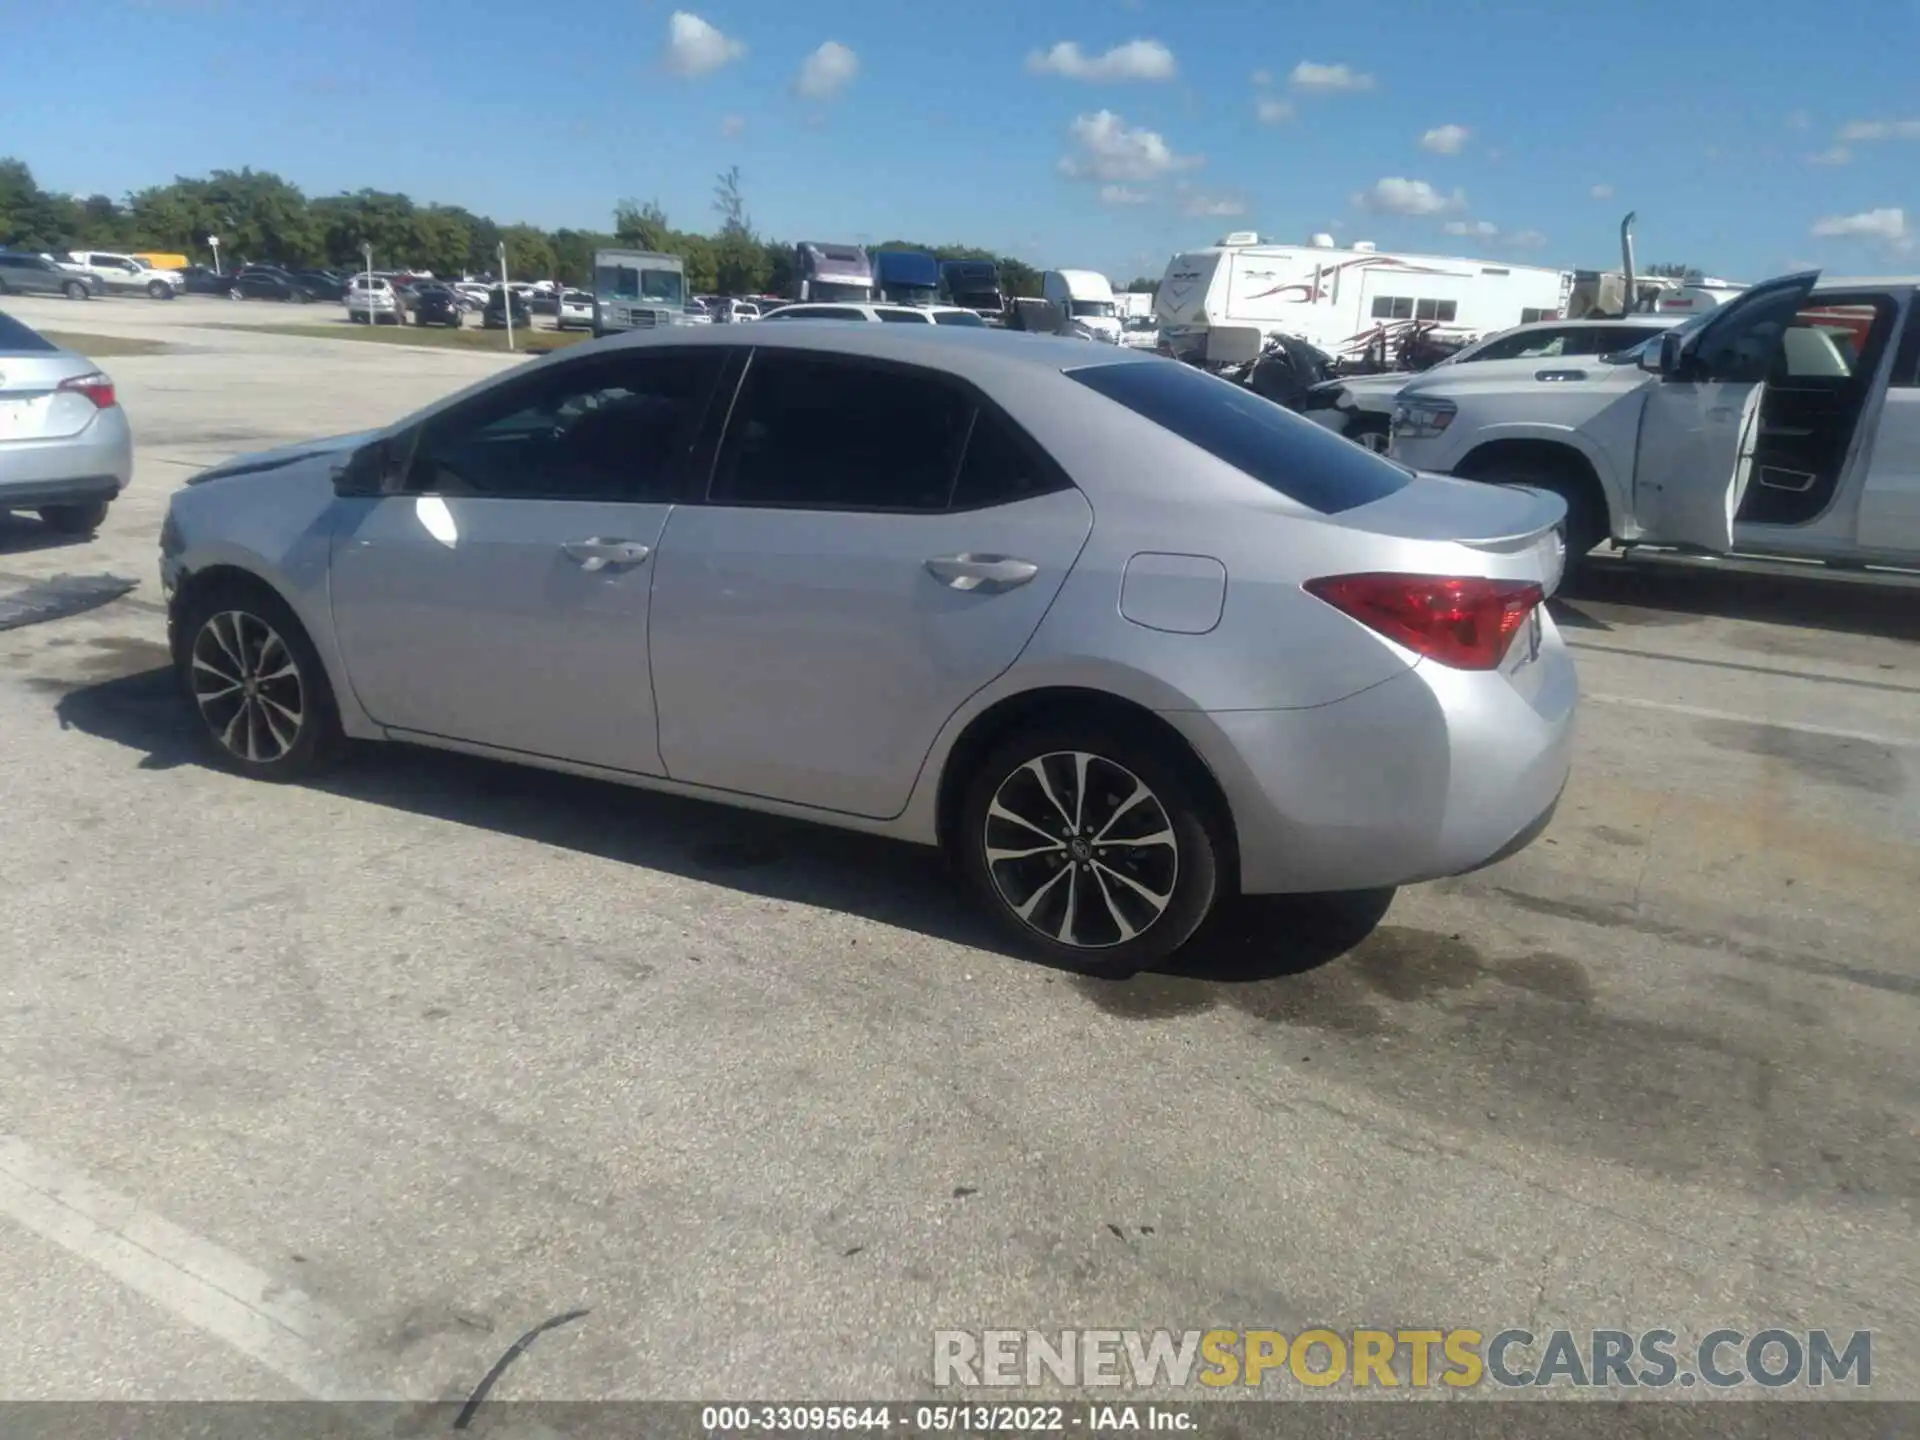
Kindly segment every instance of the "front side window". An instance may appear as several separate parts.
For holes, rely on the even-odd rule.
[[[1526,331],[1492,341],[1472,356],[1474,361],[1491,360],[1548,358],[1557,357],[1565,353],[1567,333],[1559,330]]]
[[[1412,473],[1246,389],[1172,360],[1092,365],[1065,372],[1074,380],[1165,429],[1302,505],[1328,515],[1376,501],[1407,486]]]
[[[947,507],[973,406],[959,389],[914,370],[852,363],[798,352],[763,350],[756,352],[734,405],[729,429],[711,489],[710,501],[724,505],[880,511],[937,511]]]
[[[683,354],[651,353],[615,356],[561,367],[532,380],[512,383],[425,422],[408,471],[408,492],[479,498],[661,502],[675,498],[682,470],[724,359],[717,351]]]

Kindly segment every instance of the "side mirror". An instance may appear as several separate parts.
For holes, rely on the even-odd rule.
[[[1642,353],[1641,368],[1665,376],[1671,376],[1679,370],[1681,361],[1682,337],[1670,331],[1661,334],[1654,345]]]
[[[384,436],[360,447],[334,475],[334,491],[338,497],[377,497],[389,492],[389,481],[394,477],[399,451],[396,440]]]

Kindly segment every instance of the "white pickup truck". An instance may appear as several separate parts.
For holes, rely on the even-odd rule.
[[[178,271],[154,268],[151,264],[117,252],[75,251],[69,257],[73,265],[96,278],[108,294],[144,294],[156,299],[174,299],[184,290],[185,279]]]
[[[1920,566],[1920,278],[1828,280],[1808,271],[1759,284],[1621,355],[1498,361],[1437,368],[1409,381],[1398,393],[1389,444],[1391,457],[1415,469],[1551,490],[1568,502],[1568,554],[1579,557],[1606,539],[1714,554],[1741,553],[1815,560],[1842,566]]]

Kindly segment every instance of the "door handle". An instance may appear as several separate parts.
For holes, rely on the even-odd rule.
[[[579,563],[582,569],[591,572],[610,567],[620,567],[642,563],[650,556],[651,548],[642,543],[596,537],[587,540],[568,542],[560,546],[564,553]]]
[[[998,555],[962,553],[926,560],[926,569],[945,584],[956,590],[996,593],[1014,588],[1033,579],[1040,570],[1036,564],[1020,559]]]

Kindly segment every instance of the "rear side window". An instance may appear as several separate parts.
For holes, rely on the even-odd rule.
[[[935,324],[966,327],[987,328],[983,318],[971,311],[951,311],[938,313],[933,316]]]
[[[1072,487],[1069,479],[1032,438],[1017,430],[1008,419],[983,406],[976,414],[949,508],[963,510],[1017,502]]]
[[[1070,378],[1168,430],[1291,499],[1321,513],[1332,514],[1369,504],[1407,486],[1410,472],[1252,392],[1176,361],[1144,361],[1090,366],[1066,372]]]
[[[916,311],[883,310],[878,311],[881,321],[891,323],[909,323],[924,324],[928,323],[928,317]]]
[[[0,312],[0,352],[13,354],[54,352],[59,348],[24,324],[5,314]]]

